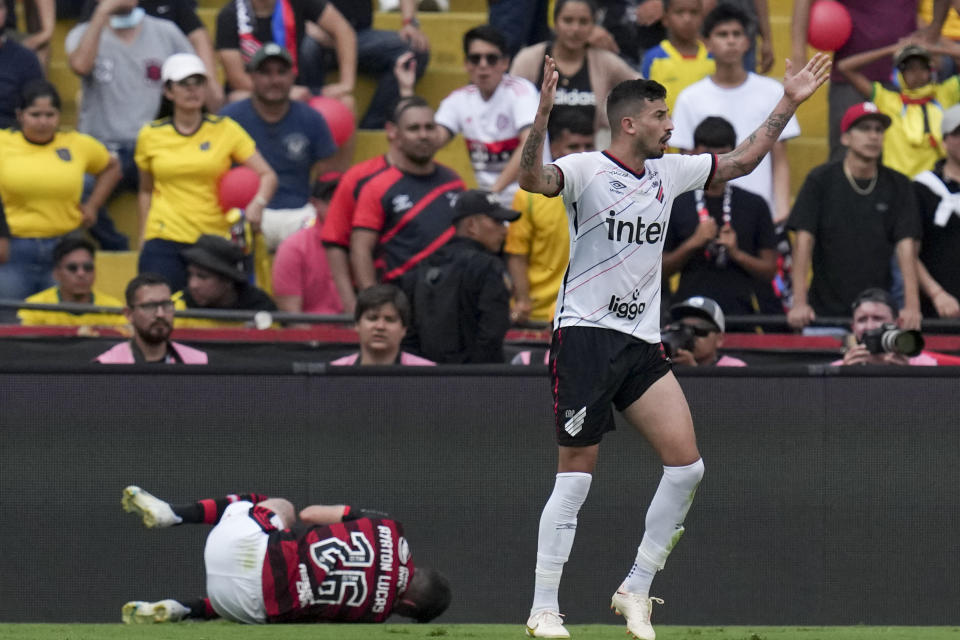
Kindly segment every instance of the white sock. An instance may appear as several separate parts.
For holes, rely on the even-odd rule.
[[[635,561],[622,586],[625,591],[641,594],[646,597],[656,571],[664,567],[667,557],[684,532],[683,523],[704,472],[702,459],[690,465],[679,467],[664,467],[663,476],[646,514],[645,531]]]
[[[543,510],[539,525],[538,548],[535,576],[535,589],[531,613],[543,610],[559,611],[558,595],[563,566],[567,560],[575,537],[578,513],[587,496],[592,479],[591,474],[576,472],[557,473],[554,489]]]

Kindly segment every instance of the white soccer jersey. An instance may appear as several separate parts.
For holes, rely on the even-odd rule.
[[[646,161],[644,173],[638,175],[604,151],[566,155],[554,163],[563,173],[562,195],[570,223],[570,261],[557,300],[554,327],[583,326],[613,329],[653,344],[660,343],[660,309],[662,253],[673,200],[678,194],[705,186],[715,171],[716,159],[712,154],[690,155],[667,154],[660,159]]]
[[[490,99],[485,101],[475,84],[455,90],[441,102],[435,116],[435,121],[453,133],[462,133],[465,139],[478,186],[488,190],[494,183],[519,145],[519,134],[521,130],[532,125],[539,102],[539,94],[535,86],[526,79],[505,74]],[[501,203],[510,208],[517,185],[515,181],[501,193]]]

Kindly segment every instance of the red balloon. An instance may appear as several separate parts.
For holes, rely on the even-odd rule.
[[[355,130],[356,125],[353,113],[345,104],[338,100],[323,96],[315,96],[309,100],[308,104],[323,116],[331,132],[334,142],[338,147],[348,140]]]
[[[218,187],[219,202],[224,212],[234,208],[245,209],[258,191],[260,182],[259,175],[252,169],[245,166],[236,166],[223,174],[220,179]]]
[[[810,10],[808,28],[808,43],[818,49],[825,51],[835,51],[845,44],[849,38],[853,27],[851,18],[848,11],[844,5],[834,0],[817,0]]]

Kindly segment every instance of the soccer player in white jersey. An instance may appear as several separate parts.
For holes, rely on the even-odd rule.
[[[664,156],[673,126],[665,102],[665,88],[650,80],[628,80],[612,89],[606,107],[612,131],[611,143],[605,151],[568,155],[544,167],[541,149],[558,80],[554,59],[546,56],[539,108],[522,151],[519,182],[522,189],[550,196],[562,195],[570,222],[570,262],[557,301],[550,358],[559,459],[555,486],[540,519],[533,605],[525,629],[531,637],[569,638],[559,613],[558,594],[562,570],[572,547],[579,510],[587,496],[603,435],[614,428],[611,402],[647,440],[662,460],[663,477],[647,511],[644,532],[634,564],[612,598],[611,608],[625,617],[628,633],[643,640],[656,638],[650,620],[649,585],[683,532],[683,522],[703,473],[690,412],[681,389],[659,344],[659,307],[663,242],[674,197],[685,191],[705,187],[713,177],[727,181],[751,172],[769,151],[797,107],[828,79],[829,57],[818,53],[795,75],[788,60],[784,94],[766,121],[734,150],[724,155]]]

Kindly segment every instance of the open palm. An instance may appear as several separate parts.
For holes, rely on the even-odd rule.
[[[829,78],[831,65],[830,57],[823,53],[817,53],[807,63],[804,67],[794,74],[791,61],[786,59],[786,72],[783,84],[785,96],[799,104],[807,99]]]

